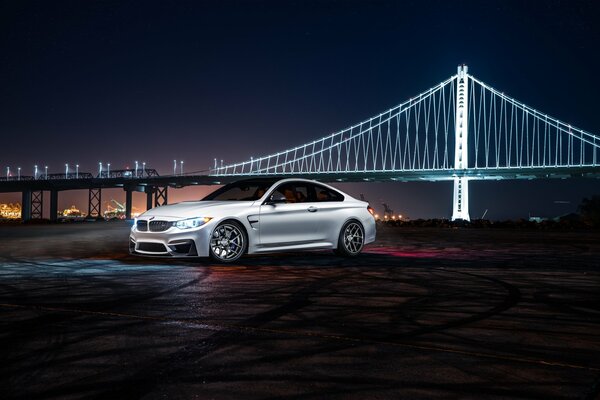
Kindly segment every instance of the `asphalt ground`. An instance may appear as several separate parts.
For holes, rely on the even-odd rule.
[[[25,226],[0,226],[0,398],[26,399],[137,399],[268,399],[559,398],[591,399],[600,397],[600,232],[557,232],[479,229],[380,228],[377,241],[356,259],[340,259],[327,252],[297,253],[245,257],[236,265],[215,265],[209,261],[136,258],[127,254],[128,223],[123,222]]]

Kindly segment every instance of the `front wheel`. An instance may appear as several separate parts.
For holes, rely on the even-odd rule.
[[[353,257],[358,255],[362,251],[364,244],[364,230],[361,224],[356,221],[348,221],[342,228],[339,236],[337,249],[335,250],[335,254],[346,257]]]
[[[211,236],[209,248],[210,253],[210,257],[219,262],[228,263],[236,261],[246,252],[248,244],[247,236],[244,229],[238,222],[232,221],[225,221],[218,225],[214,230]]]

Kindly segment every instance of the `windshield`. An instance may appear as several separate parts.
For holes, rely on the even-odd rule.
[[[201,200],[228,201],[254,201],[260,199],[265,193],[277,180],[262,180],[260,181],[241,181],[232,183],[224,186],[215,191]]]

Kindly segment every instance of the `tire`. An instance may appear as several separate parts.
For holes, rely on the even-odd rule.
[[[364,246],[365,235],[363,226],[357,220],[351,220],[346,222],[342,228],[339,235],[337,248],[334,252],[338,255],[344,257],[355,257],[360,254]]]
[[[229,263],[237,261],[242,255],[246,253],[248,246],[248,236],[243,226],[236,221],[228,220],[220,223],[212,232],[209,244],[209,255],[214,260],[223,263]]]

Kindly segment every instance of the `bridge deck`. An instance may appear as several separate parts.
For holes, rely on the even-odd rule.
[[[362,171],[325,173],[279,174],[275,176],[288,177],[302,177],[327,182],[376,182],[397,181],[401,182],[416,181],[447,181],[457,177],[464,177],[474,180],[546,179],[553,178],[562,179],[576,177],[583,177],[600,178],[600,166],[586,166],[584,167],[562,167],[550,168],[546,167],[528,168],[497,168],[456,170],[450,169],[425,171]],[[167,176],[158,176],[138,178],[121,177],[117,178],[99,178],[18,180],[0,181],[0,193],[47,190],[54,190],[59,191],[98,188],[122,188],[126,190],[145,192],[145,187],[182,187],[198,185],[215,185],[228,183],[236,180],[269,176],[265,174],[255,175],[246,174],[242,175],[224,175],[220,176],[202,175]]]

